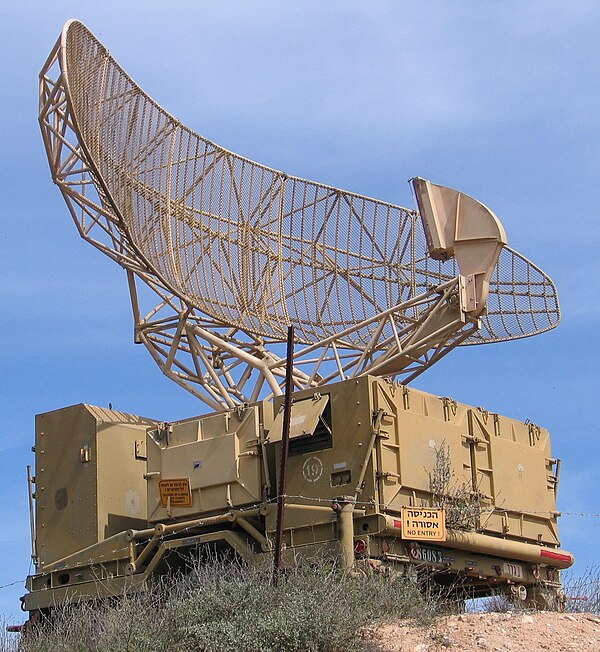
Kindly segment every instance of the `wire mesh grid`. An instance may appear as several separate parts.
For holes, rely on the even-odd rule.
[[[79,139],[93,168],[92,174],[105,200],[105,210],[113,212],[132,248],[165,285],[192,306],[221,322],[270,339],[285,339],[288,324],[294,324],[298,342],[315,343],[459,275],[454,261],[441,262],[430,259],[418,212],[281,173],[225,150],[187,128],[160,107],[133,82],[83,24],[72,21],[66,33],[61,61]],[[559,321],[557,293],[550,279],[521,255],[505,247],[491,278],[487,313],[482,319],[481,328],[462,344],[474,344],[511,339],[549,330]],[[371,337],[374,323],[352,333],[350,344],[362,345]],[[407,317],[418,321],[421,308],[415,306],[410,314],[394,314],[398,329]],[[382,340],[391,336],[389,325],[381,331]]]

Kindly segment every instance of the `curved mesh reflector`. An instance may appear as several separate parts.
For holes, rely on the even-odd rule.
[[[61,57],[76,129],[106,204],[105,210],[114,212],[131,246],[169,290],[214,319],[253,334],[284,340],[288,323],[294,324],[299,342],[315,343],[376,315],[458,275],[453,261],[442,263],[429,259],[419,215],[414,211],[291,176],[256,163],[225,150],[180,124],[136,85],[81,22],[71,22],[68,27]],[[544,332],[558,324],[559,312],[556,290],[548,277],[518,253],[504,247],[492,278],[487,312],[479,330],[462,343],[474,344],[511,339]],[[375,323],[348,334],[348,344],[362,345],[372,336]],[[409,315],[410,320],[419,320],[418,306]],[[387,325],[380,333],[382,340],[391,336]],[[402,328],[405,313],[393,316]]]

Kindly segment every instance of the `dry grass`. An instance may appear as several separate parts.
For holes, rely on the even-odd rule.
[[[583,575],[575,576],[574,571],[562,572],[564,591],[567,597],[567,611],[574,613],[592,613],[600,616],[600,566],[595,565],[587,569]]]
[[[52,619],[43,626],[30,631],[21,643],[20,652],[158,652],[168,651],[229,652],[234,649],[250,652],[351,652],[367,649],[368,643],[365,633],[370,625],[398,618],[422,619],[433,616],[435,603],[426,597],[415,583],[402,576],[386,577],[380,574],[354,577],[342,572],[333,564],[322,563],[315,567],[294,569],[285,575],[277,588],[271,586],[270,571],[251,568],[235,563],[217,561],[195,567],[191,573],[147,592],[125,596],[111,603],[81,604],[56,610]],[[2,652],[11,650],[9,640]]]
[[[250,568],[235,562],[213,561],[195,567],[185,576],[163,582],[151,591],[123,596],[117,600],[68,606],[56,610],[51,620],[28,634],[23,640],[2,631],[0,638],[0,652],[67,652],[182,652],[190,650],[201,652],[229,652],[234,649],[246,652],[353,652],[370,649],[369,632],[382,623],[404,618],[428,624],[440,607],[447,604],[439,594],[435,598],[423,587],[405,577],[374,574],[364,577],[354,577],[340,571],[334,563],[322,562],[312,567],[297,568],[285,574],[278,588],[272,588],[269,569]],[[579,578],[568,574],[564,579],[569,611],[600,613],[600,567],[594,566]],[[502,597],[484,600],[478,610],[511,611],[516,608]]]

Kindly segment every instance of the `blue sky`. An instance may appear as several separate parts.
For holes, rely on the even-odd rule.
[[[202,405],[162,375],[145,350],[132,344],[132,324],[124,272],[79,238],[58,191],[51,182],[37,123],[37,75],[68,17],[81,18],[139,84],[185,124],[231,150],[285,171],[412,208],[408,178],[418,175],[466,192],[488,205],[502,220],[511,245],[549,273],[558,286],[564,319],[558,329],[535,338],[455,351],[414,383],[419,388],[518,418],[528,418],[552,430],[554,454],[564,460],[558,504],[565,514],[560,523],[562,546],[575,553],[580,572],[596,561],[596,543],[600,535],[597,409],[599,390],[596,344],[599,316],[597,281],[600,238],[596,190],[599,172],[600,6],[597,2],[508,1],[500,2],[256,1],[34,2],[27,0],[0,6],[1,125],[0,158],[0,332],[0,476],[0,613],[18,620],[21,585],[3,586],[25,578],[30,567],[25,465],[33,462],[34,414],[84,401],[170,421],[203,412]]]

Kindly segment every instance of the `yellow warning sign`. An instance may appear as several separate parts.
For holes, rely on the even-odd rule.
[[[162,506],[166,507],[169,502],[171,507],[190,507],[192,504],[192,498],[189,479],[185,478],[181,479],[159,480],[159,488]]]
[[[402,537],[405,539],[422,540],[441,541],[446,541],[445,522],[445,510],[440,508],[426,508],[402,507]]]

